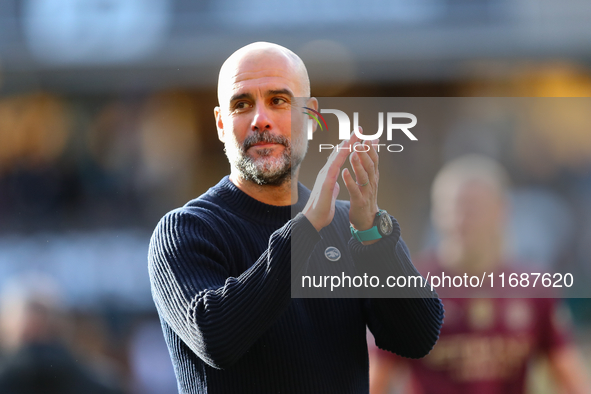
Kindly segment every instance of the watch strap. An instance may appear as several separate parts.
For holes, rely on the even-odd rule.
[[[370,241],[383,238],[382,237],[382,236],[379,232],[377,226],[374,225],[374,226],[367,230],[361,231],[357,230],[351,225],[350,227],[352,236],[357,240],[357,241],[362,242]]]

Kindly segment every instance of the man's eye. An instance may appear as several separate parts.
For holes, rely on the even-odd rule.
[[[234,108],[239,110],[241,109],[245,109],[250,107],[249,103],[247,102],[239,102],[235,104]]]
[[[282,98],[275,98],[272,100],[273,104],[278,105],[279,105],[283,104],[287,102],[288,101]]]

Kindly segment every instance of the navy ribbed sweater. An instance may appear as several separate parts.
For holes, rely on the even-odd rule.
[[[164,216],[152,236],[148,257],[152,292],[179,384],[179,393],[369,393],[366,325],[373,332],[378,346],[403,356],[417,358],[426,355],[436,343],[443,317],[442,303],[436,298],[382,299],[292,299],[290,291],[291,261],[302,261],[295,271],[303,273],[328,261],[324,256],[325,244],[337,246],[346,258],[358,264],[378,258],[392,259],[393,274],[416,274],[396,222],[395,234],[367,247],[351,239],[348,220],[349,202],[338,201],[333,223],[318,233],[302,213],[292,219],[292,209],[301,211],[311,192],[299,184],[299,202],[294,206],[270,206],[253,199],[241,191],[225,177],[220,183],[198,198]]]

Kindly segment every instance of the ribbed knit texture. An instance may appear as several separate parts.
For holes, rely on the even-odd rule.
[[[437,340],[443,317],[443,308],[438,298],[381,299],[290,299],[291,261],[300,261],[297,271],[304,272],[325,252],[321,245],[327,239],[345,246],[340,250],[350,253],[356,265],[378,258],[392,260],[393,272],[416,272],[410,261],[397,224],[395,234],[370,246],[364,246],[351,238],[348,228],[348,202],[338,202],[333,224],[318,233],[303,214],[292,219],[292,207],[267,206],[243,193],[225,177],[205,194],[163,217],[152,236],[148,258],[152,292],[182,394],[195,393],[369,393],[366,326],[370,326],[379,347],[407,357],[422,357],[430,351]],[[293,210],[303,209],[311,192],[299,184],[299,200]]]

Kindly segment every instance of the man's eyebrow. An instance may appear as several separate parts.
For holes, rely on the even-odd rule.
[[[289,96],[290,97],[294,97],[294,94],[288,89],[281,89],[277,90],[271,90],[267,91],[267,94],[270,95],[277,95],[284,94]]]
[[[277,90],[269,90],[267,91],[267,95],[278,95],[282,94],[286,95],[290,97],[294,97],[293,93],[288,89],[279,89]],[[242,99],[253,99],[253,95],[250,93],[242,93],[234,95],[230,98],[230,102],[233,102]]]
[[[233,102],[237,100],[244,99],[251,99],[254,97],[249,93],[242,93],[233,96],[230,98],[230,102]]]

